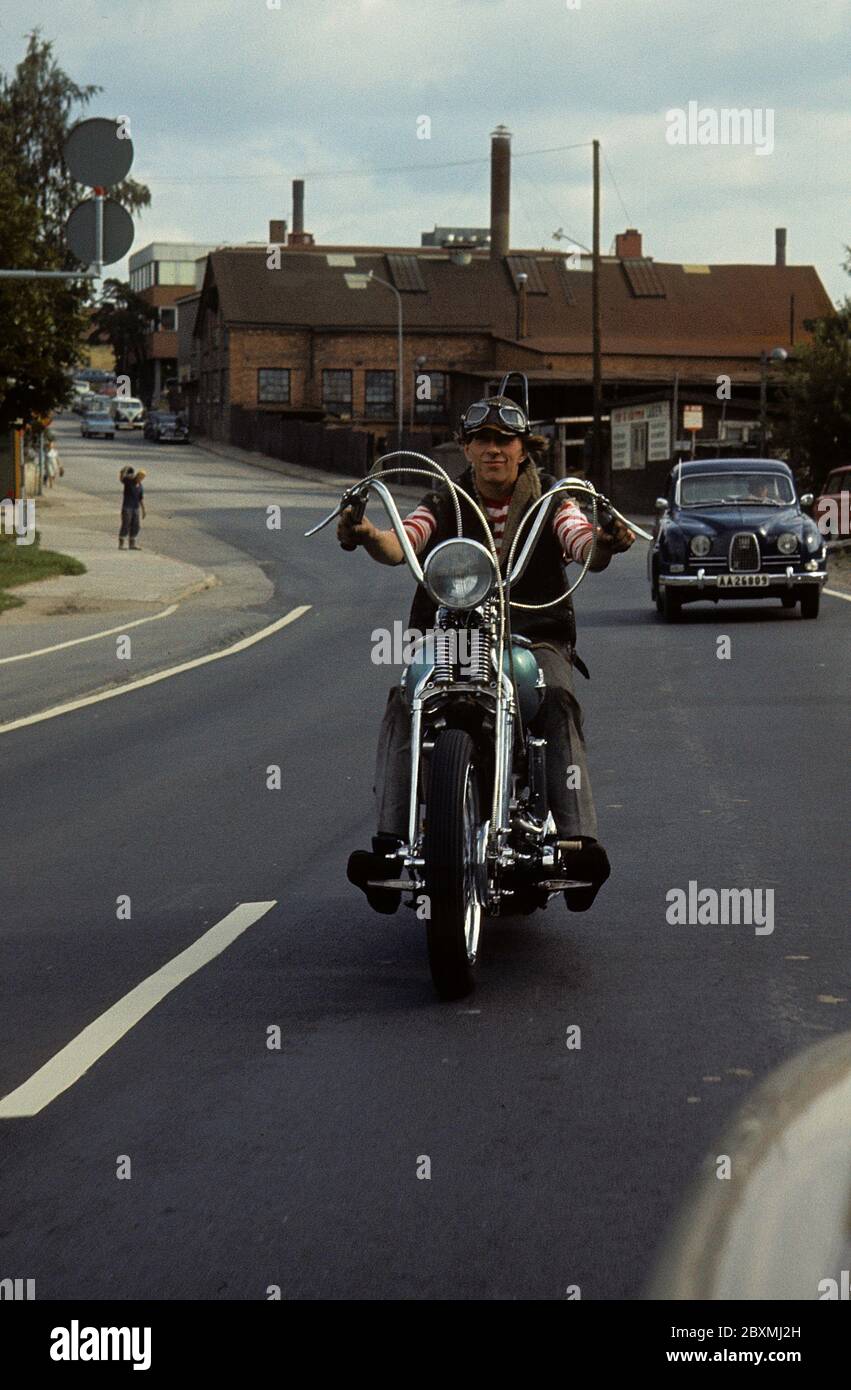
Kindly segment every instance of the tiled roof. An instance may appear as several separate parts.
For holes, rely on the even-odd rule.
[[[215,250],[209,257],[204,293],[215,282],[225,322],[236,324],[396,331],[397,301],[383,286],[374,284],[357,291],[348,289],[340,265],[328,263],[347,253],[359,273],[370,271],[400,288],[405,331],[487,334],[513,341],[516,335],[517,293],[513,282],[520,268],[527,272],[527,335],[521,346],[542,356],[589,351],[591,320],[591,273],[568,268],[558,252],[516,251],[503,263],[482,252],[473,252],[468,264],[456,264],[447,252],[429,248],[320,248],[283,250],[280,269],[268,269],[266,247]],[[793,295],[797,342],[805,338],[803,320],[829,315],[833,308],[815,269],[809,266],[715,265],[699,275],[679,264],[605,258],[601,265],[601,312],[604,353],[637,355],[758,356],[761,350],[789,344],[791,299]],[[652,298],[635,290],[636,284],[651,291]]]

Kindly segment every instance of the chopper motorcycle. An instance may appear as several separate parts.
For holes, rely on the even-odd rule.
[[[411,772],[406,843],[387,857],[387,876],[369,881],[371,888],[399,891],[425,920],[429,965],[435,990],[442,1000],[457,999],[471,993],[483,922],[487,918],[530,914],[562,890],[589,886],[585,881],[563,877],[561,853],[582,848],[580,840],[560,840],[547,802],[546,741],[532,730],[547,690],[529,639],[511,632],[511,607],[546,608],[554,603],[513,605],[510,593],[522,577],[544,528],[568,493],[585,499],[595,527],[617,517],[648,539],[647,534],[626,519],[590,483],[576,477],[559,480],[529,507],[516,533],[503,574],[488,523],[476,501],[429,457],[402,449],[377,460],[370,475],[345,490],[337,509],[305,534],[312,537],[347,508],[359,522],[371,495],[380,498],[412,575],[437,606],[435,627],[411,643],[400,686],[411,720]],[[435,546],[421,566],[384,477],[402,474],[423,474],[450,487],[458,535]],[[461,495],[481,518],[488,545],[462,535]],[[592,546],[568,595],[580,585],[593,558]],[[418,460],[422,466],[381,466],[402,455]]]

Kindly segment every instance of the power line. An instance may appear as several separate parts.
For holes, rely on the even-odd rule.
[[[527,190],[531,189],[541,204],[547,204],[556,220],[560,219],[560,214],[552,201],[540,185],[530,179],[523,181],[522,187]],[[565,235],[581,250],[590,251],[579,238],[575,237],[569,228],[565,229],[563,222],[558,230],[560,234],[552,233],[549,239],[559,241],[563,239]]]
[[[420,173],[443,169],[490,163],[490,155],[469,159],[432,163],[427,165],[385,166],[371,169],[311,170],[305,171],[300,177],[313,179],[350,177],[361,178],[388,173]],[[210,175],[193,178],[186,178],[182,176],[155,176],[139,175],[145,182],[156,183],[191,184],[217,182],[269,181],[281,176],[275,173],[252,175]],[[512,151],[512,159],[524,158],[538,155],[590,147],[591,142],[580,142],[575,144],[524,151]]]
[[[626,218],[627,225],[632,227],[633,223],[627,210],[622,197],[607,157],[604,150],[603,155],[606,167]]]

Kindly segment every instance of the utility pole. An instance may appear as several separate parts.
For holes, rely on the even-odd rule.
[[[593,142],[593,215],[592,262],[592,386],[593,408],[592,441],[592,467],[593,481],[607,496],[610,490],[609,467],[604,470],[602,444],[601,327],[600,300],[600,175],[599,154],[600,142],[596,138]]]

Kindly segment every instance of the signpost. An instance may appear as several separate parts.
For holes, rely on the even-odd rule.
[[[63,156],[70,174],[77,181],[92,188],[95,196],[78,204],[66,221],[66,234],[70,249],[89,269],[82,271],[67,271],[24,269],[0,269],[0,278],[32,280],[37,279],[73,280],[102,278],[103,266],[119,261],[132,245],[134,230],[132,217],[120,204],[104,196],[106,189],[125,178],[133,162],[133,142],[126,133],[127,119],[91,118],[80,122],[70,130],[63,147]]]
[[[691,431],[691,457],[695,458],[696,446],[696,435],[703,427],[703,407],[699,405],[684,405],[683,410],[683,428],[687,431]]]

